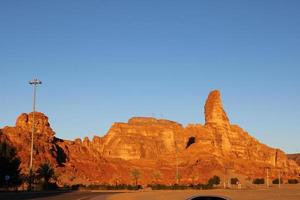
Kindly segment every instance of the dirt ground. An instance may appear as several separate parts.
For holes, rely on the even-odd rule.
[[[129,193],[118,194],[110,196],[106,199],[111,200],[184,200],[191,196],[196,195],[215,195],[228,197],[233,200],[300,200],[300,184],[295,185],[282,185],[280,189],[278,187],[274,186],[268,189],[267,188],[240,190],[221,189],[207,190],[196,190],[168,191],[141,191]]]

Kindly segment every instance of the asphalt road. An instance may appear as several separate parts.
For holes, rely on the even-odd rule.
[[[0,193],[0,200],[31,200],[29,199],[38,200],[89,200],[105,200],[106,198],[107,197],[117,193],[109,192],[101,192],[81,191],[63,191],[65,192],[59,191],[55,191],[57,192],[18,192]]]

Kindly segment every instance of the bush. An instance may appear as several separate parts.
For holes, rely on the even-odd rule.
[[[212,189],[212,185],[206,184],[188,185],[190,186],[186,185],[177,185],[179,184],[169,185],[156,184],[154,185],[149,185],[147,186],[152,188],[152,190],[178,190],[195,189]]]
[[[21,162],[20,160],[17,156],[16,149],[7,142],[5,141],[4,141],[0,143],[0,188],[3,187],[7,187],[7,188],[11,187],[15,187],[19,186],[22,182],[22,179],[20,171],[20,166]]]
[[[230,183],[234,185],[238,184],[239,181],[238,178],[231,178],[230,182],[232,182]]]
[[[195,189],[199,189],[203,190],[212,189],[213,187],[213,185],[207,184],[198,184],[194,186]]]
[[[142,189],[142,186],[140,185],[128,185],[124,184],[118,185],[100,184],[87,185],[77,184],[78,185],[73,185],[71,186],[72,190],[137,190]]]
[[[71,188],[73,190],[80,190],[78,189],[84,186],[81,184],[74,184],[76,185],[72,185]]]
[[[257,178],[253,180],[253,184],[264,184],[265,182],[264,178]]]
[[[277,178],[273,180],[272,183],[275,184],[279,184],[279,179]],[[281,178],[280,181],[281,185],[283,182]]]
[[[171,186],[171,189],[174,190],[183,190],[188,189],[188,186],[184,185],[181,185],[175,184]]]
[[[44,182],[40,182],[36,184],[35,189],[35,190],[39,191],[48,190],[57,190],[58,188],[57,184],[55,183],[48,183]]]
[[[214,176],[208,180],[208,185],[212,186],[215,185],[219,185],[220,183],[220,178],[218,176]]]
[[[288,183],[291,184],[298,184],[299,182],[299,180],[295,179],[288,179]]]

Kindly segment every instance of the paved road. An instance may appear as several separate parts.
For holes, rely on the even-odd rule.
[[[4,193],[0,193],[0,200],[31,200],[29,199],[38,200],[88,200],[104,200],[109,196],[114,194],[116,193],[110,192],[101,192],[81,191],[68,191],[64,192],[59,191],[55,192],[16,192]]]
[[[278,187],[274,186],[268,189],[264,188],[258,189],[253,189],[245,190],[247,189],[239,190],[229,189],[223,190],[225,189],[201,190],[193,190],[161,191],[151,191],[143,192],[139,191],[130,193],[125,193],[108,196],[106,200],[184,200],[191,196],[200,195],[213,195],[229,197],[233,200],[300,200],[300,184],[295,185],[284,185],[279,189]]]

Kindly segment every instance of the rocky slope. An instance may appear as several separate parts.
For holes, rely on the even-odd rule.
[[[77,183],[90,184],[111,183],[109,184],[123,183],[132,184],[131,170],[138,169],[141,173],[139,184],[157,183],[172,184],[176,183],[176,167],[178,162],[179,177],[181,183],[203,182],[213,175],[219,175],[222,181],[231,177],[238,177],[244,182],[250,182],[252,178],[264,177],[266,168],[270,169],[270,177],[276,177],[280,170],[285,179],[299,176],[300,168],[294,160],[289,160],[284,152],[261,143],[251,136],[239,126],[231,124],[223,108],[219,91],[212,91],[209,95],[205,105],[205,124],[191,124],[185,127],[178,123],[169,120],[144,117],[133,117],[126,123],[114,123],[108,132],[104,137],[95,136],[91,141],[87,138],[70,141],[56,138],[46,116],[41,113],[35,113],[36,133],[34,137],[34,166],[37,167],[40,162],[49,162],[55,167],[59,177],[59,184],[73,184]],[[0,139],[7,140],[16,147],[22,162],[23,173],[28,173],[30,142],[33,113],[28,114],[21,114],[18,118],[14,127],[5,127],[1,130]]]
[[[300,167],[300,153],[296,153],[298,154],[287,154],[288,158],[292,160],[296,161],[296,162]]]

